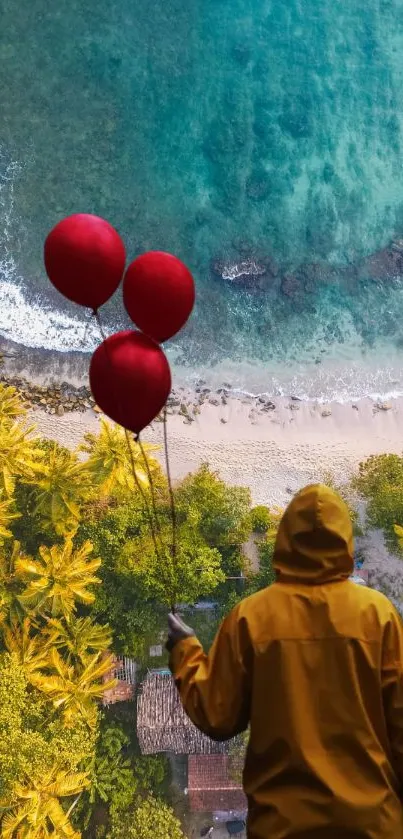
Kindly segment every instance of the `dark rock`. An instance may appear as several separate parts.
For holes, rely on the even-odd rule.
[[[291,397],[291,401],[296,402],[301,402],[302,400],[302,399],[296,396],[292,395]]]
[[[403,239],[396,239],[383,249],[370,256],[358,266],[358,275],[360,279],[368,279],[378,281],[403,277]]]
[[[212,264],[212,270],[215,275],[234,287],[250,291],[264,291],[269,283],[277,276],[278,272],[277,266],[270,259],[260,260],[259,261],[253,258],[249,258],[238,261],[229,261],[215,260]]]
[[[284,275],[281,282],[281,293],[285,296],[293,299],[301,294],[302,288],[302,284],[299,278],[294,274],[288,274]]]

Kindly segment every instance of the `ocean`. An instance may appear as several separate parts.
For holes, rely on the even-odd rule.
[[[169,250],[184,260],[195,274],[198,302],[188,326],[166,347],[177,381],[190,384],[201,378],[213,386],[225,383],[242,392],[342,401],[368,396],[387,398],[403,393],[403,6],[400,0],[191,0],[121,0],[117,2],[74,0],[60,4],[27,0],[2,0],[0,46],[0,335],[28,346],[64,351],[91,351],[99,341],[98,331],[86,312],[65,302],[50,286],[41,261],[46,232],[66,214],[91,211],[108,219],[124,236],[130,259],[149,249]],[[119,295],[103,312],[105,327],[110,333],[126,324]]]

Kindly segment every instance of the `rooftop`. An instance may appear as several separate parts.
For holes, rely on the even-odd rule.
[[[192,811],[213,813],[222,810],[239,812],[247,809],[247,801],[241,785],[236,783],[229,775],[229,759],[227,755],[190,755],[188,759],[188,793],[190,807]]]
[[[113,667],[103,676],[103,683],[115,678],[117,681],[116,685],[105,692],[103,696],[103,704],[106,706],[125,701],[131,701],[135,698],[137,665],[135,661],[126,657],[121,657],[113,656]]]
[[[162,752],[171,752],[177,754],[226,754],[228,743],[218,743],[201,733],[193,724],[184,711],[179,698],[178,692],[171,674],[162,669],[158,671],[150,671],[142,684],[137,701],[137,735],[142,754],[154,754]]]

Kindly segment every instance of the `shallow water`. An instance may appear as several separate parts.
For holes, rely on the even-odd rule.
[[[115,4],[77,0],[51,8],[44,0],[20,0],[17,14],[12,0],[1,0],[0,232],[4,234],[1,248],[0,331],[4,335],[33,346],[91,349],[99,338],[91,325],[85,330],[86,314],[65,304],[51,290],[42,268],[42,244],[47,231],[64,215],[78,211],[95,212],[108,218],[124,235],[131,257],[148,248],[172,250],[190,265],[197,281],[198,303],[191,322],[169,351],[178,377],[189,381],[198,376],[256,392],[297,392],[300,396],[328,398],[403,392],[402,355],[403,281],[357,277],[345,270],[403,233],[403,168],[401,164],[403,96],[403,8],[400,0],[307,1],[255,0],[122,0]],[[211,270],[213,260],[265,259],[270,256],[280,268],[278,277],[267,282],[264,292],[248,292],[218,278]],[[313,283],[295,300],[281,294],[281,276],[302,264],[337,265],[336,274]],[[110,329],[122,323],[119,300],[106,313]]]

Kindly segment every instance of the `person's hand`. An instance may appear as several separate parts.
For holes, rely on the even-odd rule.
[[[179,616],[169,613],[168,618],[168,637],[166,645],[166,649],[170,652],[177,643],[185,638],[194,636],[195,634],[194,630],[183,622]]]

